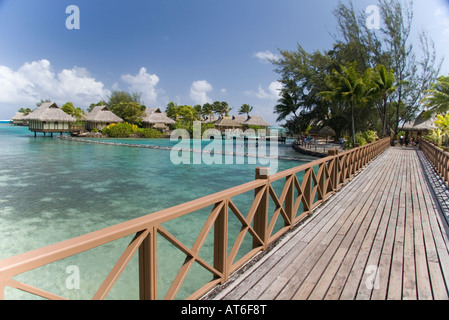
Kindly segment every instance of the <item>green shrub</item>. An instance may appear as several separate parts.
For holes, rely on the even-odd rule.
[[[138,137],[143,138],[154,139],[161,138],[162,134],[158,131],[154,129],[148,129],[140,128],[136,130],[136,133]]]
[[[365,138],[366,142],[371,143],[377,140],[378,138],[377,132],[370,130],[367,131],[363,133],[363,137]]]
[[[359,144],[359,146],[363,146],[363,145],[367,144],[367,139],[366,141],[364,133],[358,132],[360,133],[357,133],[355,138],[355,142]]]
[[[125,138],[130,137],[133,132],[133,127],[131,124],[124,122],[126,123],[112,124],[108,126],[102,130],[102,133],[110,137],[115,138]]]

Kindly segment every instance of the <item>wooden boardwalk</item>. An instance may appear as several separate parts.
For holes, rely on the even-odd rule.
[[[445,209],[437,202],[427,178],[430,170],[425,171],[420,159],[423,155],[415,150],[397,147],[390,148],[377,158],[350,182],[321,206],[317,208],[309,219],[280,240],[278,244],[254,262],[235,275],[225,284],[209,294],[206,299],[259,300],[282,300],[329,299],[334,300],[371,299],[375,300],[398,299],[448,299],[449,279],[449,229]]]

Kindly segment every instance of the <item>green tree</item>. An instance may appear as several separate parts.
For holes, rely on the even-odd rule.
[[[248,104],[243,104],[238,111],[239,114],[246,114],[248,117],[251,112],[252,112],[253,108],[253,107]]]
[[[87,112],[91,112],[96,106],[108,106],[108,103],[103,100],[98,101],[100,102],[95,103],[91,103],[87,110]]]
[[[125,91],[113,91],[111,94],[107,105],[112,108],[122,102],[133,102],[142,105],[140,97],[141,97],[141,94],[134,92],[131,94]]]
[[[424,105],[427,109],[430,114],[436,114],[445,113],[449,112],[449,76],[440,76],[437,80],[437,82],[432,84],[430,89],[425,92],[426,94],[422,101]]]
[[[21,108],[17,111],[19,112],[25,115],[25,116],[31,113],[33,111],[29,108]]]
[[[383,65],[379,65],[375,67],[372,80],[371,94],[373,95],[375,102],[376,107],[379,112],[380,117],[382,125],[382,137],[387,136],[387,113],[389,98],[391,94],[395,92],[396,88],[395,83],[395,78],[393,70],[389,70]]]
[[[75,118],[79,120],[82,119],[85,114],[85,112],[80,108],[75,108],[72,102],[66,102],[61,108],[61,110]]]
[[[145,106],[142,105],[140,98],[141,94],[137,93],[130,93],[123,91],[113,91],[109,99],[108,105],[112,112],[122,119],[126,122],[140,126],[142,125],[142,121],[145,114]]]
[[[356,68],[357,63],[355,62],[347,66],[341,66],[341,72],[334,69],[331,75],[326,78],[326,82],[330,90],[321,92],[320,96],[329,101],[337,103],[341,103],[349,109],[351,116],[351,130],[353,145],[354,146],[356,142],[355,119],[355,108],[362,105],[367,102],[367,88],[366,84],[369,80],[371,69],[368,69],[363,77],[359,73]]]
[[[169,102],[167,105],[166,111],[165,111],[168,117],[173,119],[176,121],[178,120],[180,116],[179,114],[180,106],[173,102]]]
[[[449,114],[447,114],[443,115],[439,114],[435,117],[437,117],[437,120],[435,122],[436,125],[441,131],[443,135],[444,133],[445,139],[446,137],[445,142],[446,147],[449,146]]]
[[[221,117],[225,116],[229,116],[229,114],[232,109],[233,108],[230,108],[227,102],[224,102],[216,101],[212,104],[213,106],[213,112],[221,116]]]
[[[208,103],[205,103],[202,108],[202,113],[208,117],[209,117],[209,120],[214,112],[214,109],[212,104]]]
[[[145,114],[145,108],[137,102],[120,102],[119,104],[115,105],[111,108],[116,115],[121,118],[126,122],[130,124],[134,124],[139,126],[143,126],[142,125],[143,118]]]

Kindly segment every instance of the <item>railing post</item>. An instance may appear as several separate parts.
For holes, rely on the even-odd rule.
[[[222,283],[226,282],[228,278],[229,274],[229,269],[227,265],[227,248],[228,226],[228,206],[229,200],[225,200],[225,203],[219,213],[214,226],[214,268],[222,273]]]
[[[329,150],[328,151],[328,156],[331,156],[335,157],[331,160],[332,169],[330,172],[330,176],[329,178],[331,182],[332,188],[332,190],[327,190],[332,192],[335,191],[338,187],[338,181],[337,177],[338,163],[338,156],[337,158],[338,153],[338,149],[331,149]]]
[[[145,239],[139,248],[139,282],[140,300],[157,300],[157,263],[156,259],[157,255],[157,228],[153,227],[151,231]]]
[[[294,220],[297,212],[293,212],[294,206],[294,196],[295,188],[294,179],[295,175],[291,175],[286,177],[286,184],[288,184],[288,188],[285,199],[285,210],[286,214],[289,219],[289,227],[292,228],[294,224]],[[287,222],[286,221],[285,226],[287,226]]]
[[[260,203],[256,211],[254,218],[254,230],[263,242],[264,250],[267,246],[267,240],[268,212],[269,188],[268,190],[269,180],[269,168],[263,167],[256,168],[255,180],[266,180],[267,183],[263,186],[255,189],[255,197],[261,192],[263,193]],[[256,239],[253,239],[253,248],[259,247],[260,245]]]

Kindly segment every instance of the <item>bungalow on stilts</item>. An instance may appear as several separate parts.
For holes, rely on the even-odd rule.
[[[49,102],[45,102],[40,105],[37,109],[23,118],[24,120],[28,121],[29,130],[35,133],[35,137],[38,131],[44,133],[44,137],[49,132],[53,137],[53,133],[60,133],[61,135],[66,132],[72,132],[72,124],[77,120],[71,116],[67,114],[58,107],[56,103]]]

